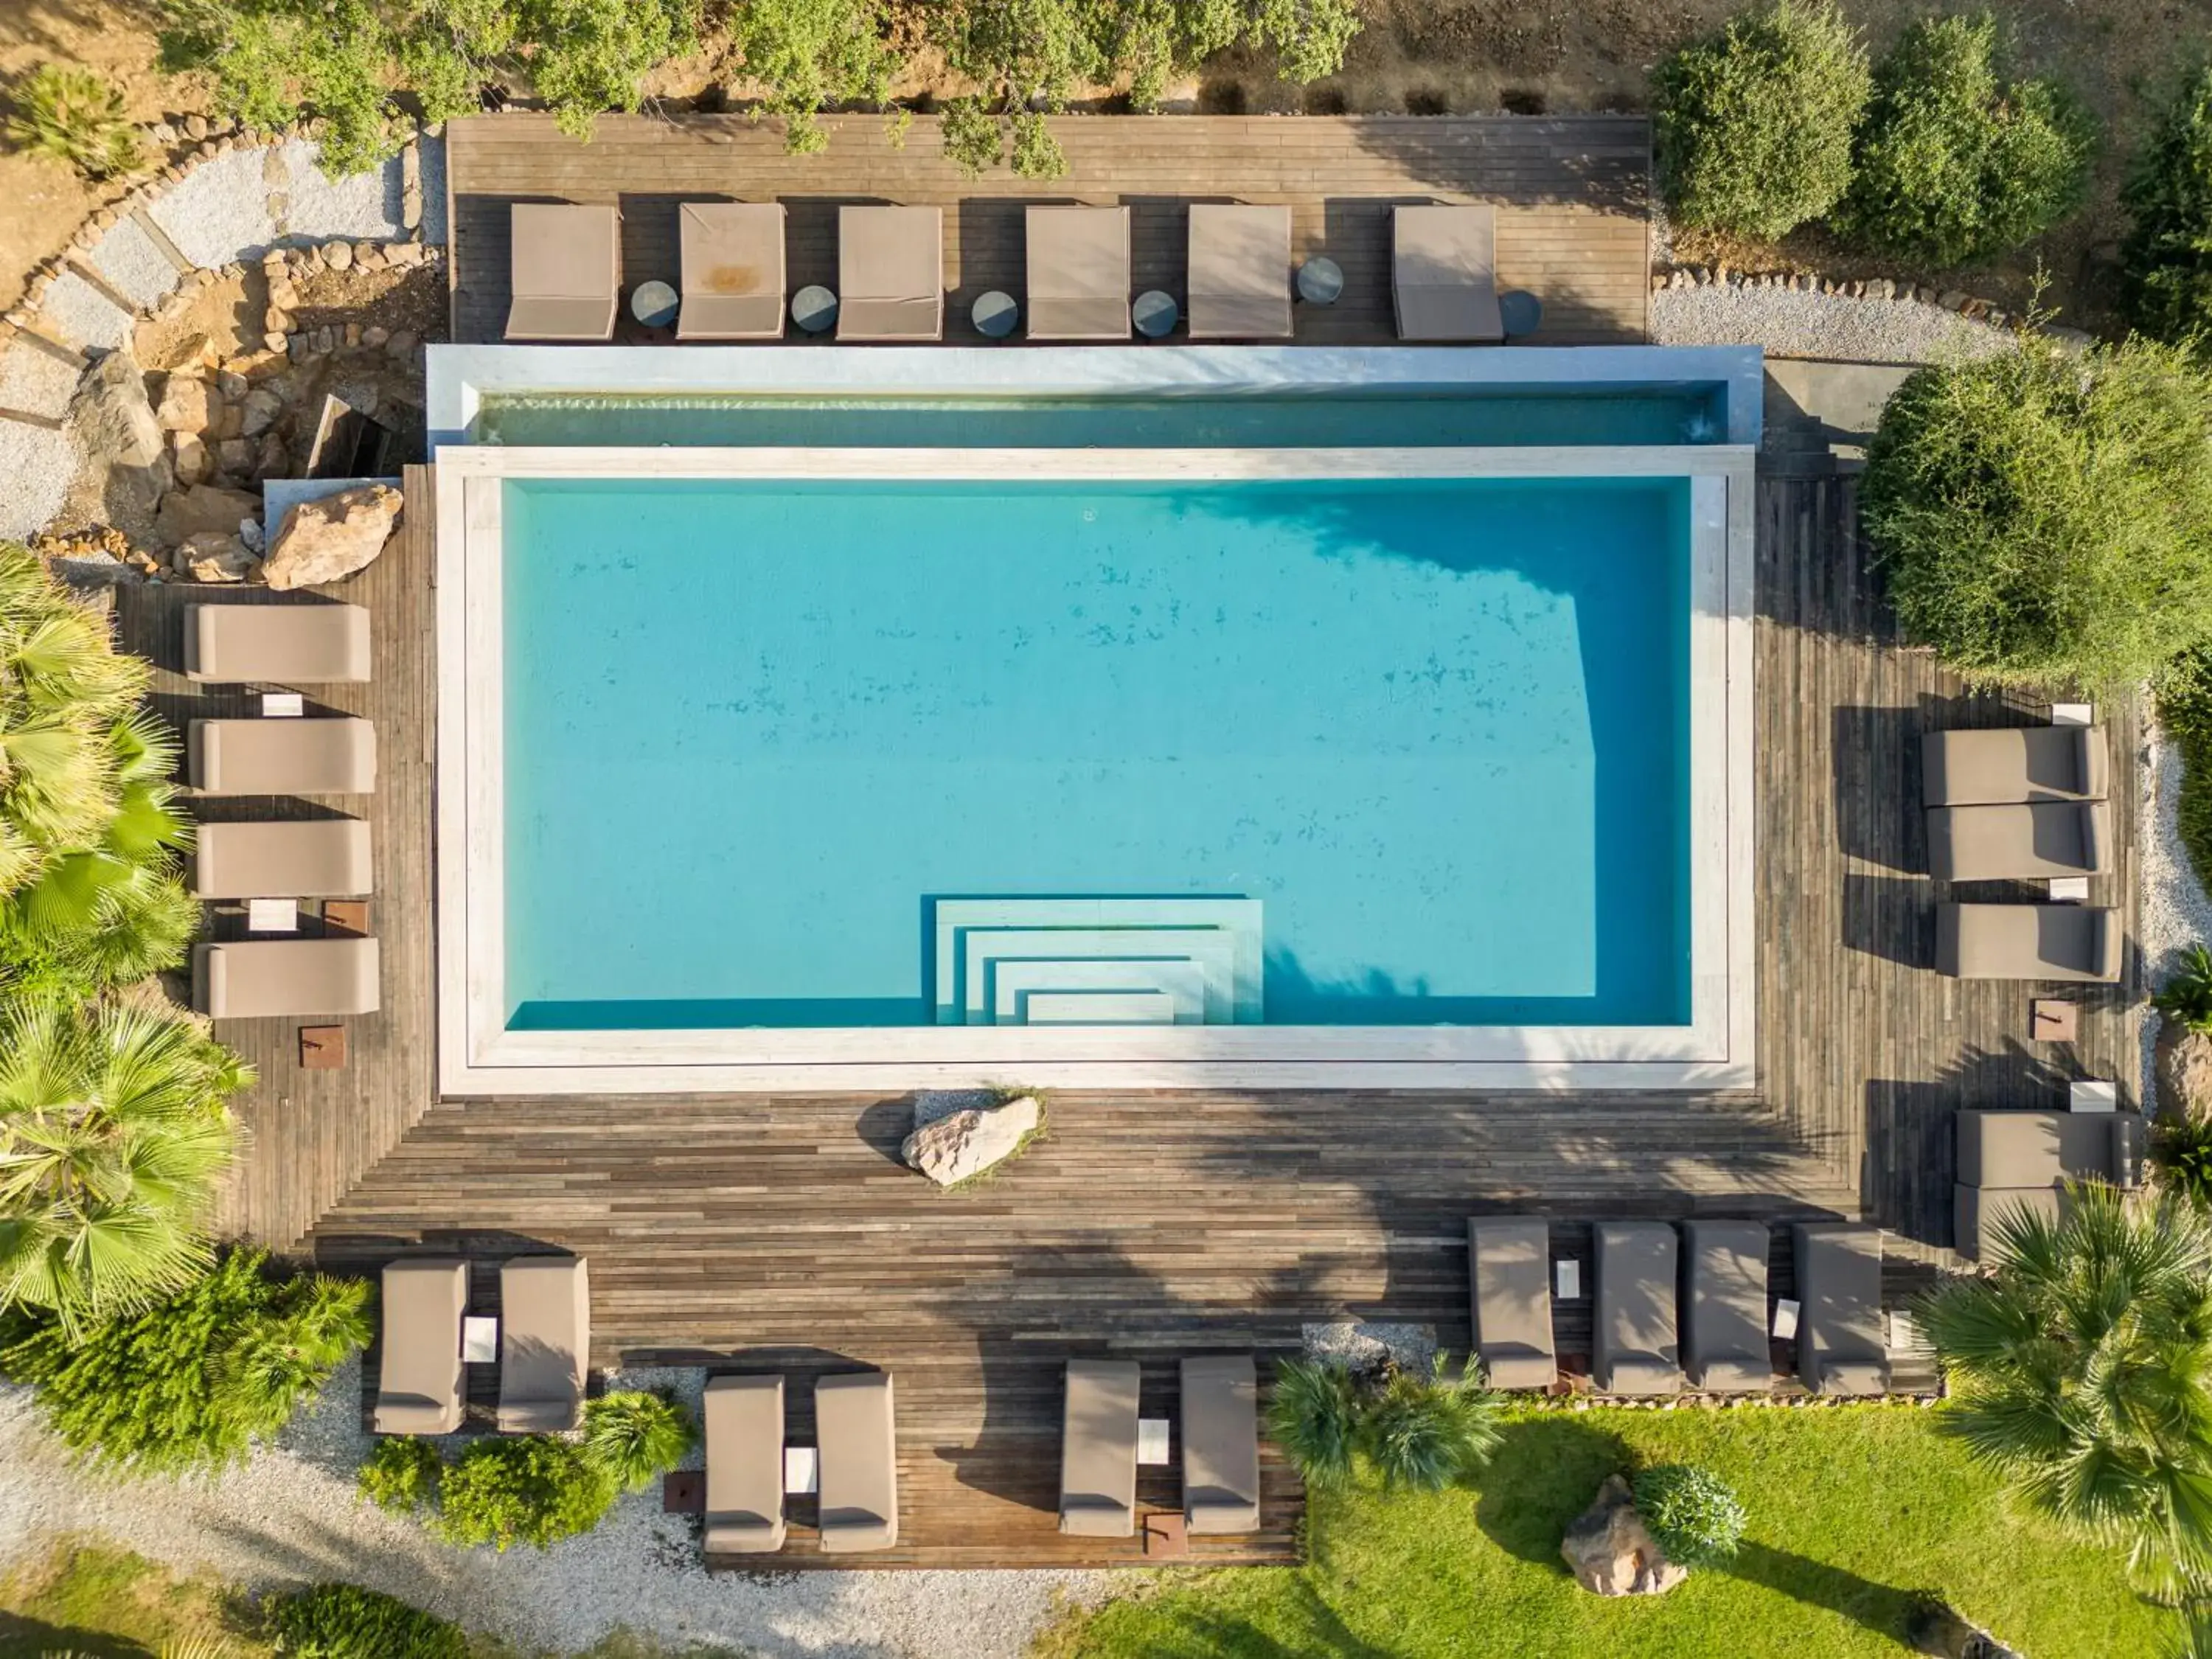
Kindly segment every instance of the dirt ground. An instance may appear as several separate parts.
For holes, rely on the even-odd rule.
[[[1562,113],[1643,109],[1650,67],[1674,44],[1725,19],[1741,0],[1365,0],[1369,20],[1340,76],[1304,89],[1279,83],[1267,64],[1229,56],[1171,94],[1174,106],[1223,112]],[[2114,252],[2123,229],[2116,191],[2150,117],[2186,70],[2212,50],[2212,0],[2001,0],[2021,71],[2061,76],[2099,116],[2106,134],[2090,210],[2036,246],[1960,283],[2013,310],[2024,305],[2039,262],[2052,279],[2047,297],[2077,321],[2103,321],[2110,304]],[[153,67],[152,10],[145,0],[0,0],[0,89],[50,58],[86,63],[122,80],[140,119],[204,109],[204,92],[191,83],[167,81]],[[0,151],[0,305],[14,302],[31,264],[64,245],[76,224],[106,198],[59,165]],[[1758,265],[1794,263],[1840,276],[1891,274],[1930,282],[1941,273],[1874,266],[1806,236],[1778,251],[1684,244],[1680,252]],[[670,99],[743,97],[742,67],[719,45],[654,76],[652,91]],[[1844,0],[1878,53],[1905,22],[1941,9],[1937,0]],[[927,60],[918,61],[896,89],[906,98],[957,90]],[[1112,108],[1106,88],[1089,106]]]

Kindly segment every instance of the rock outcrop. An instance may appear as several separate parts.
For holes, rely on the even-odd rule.
[[[976,1176],[1011,1156],[1042,1123],[1041,1105],[1034,1097],[1023,1096],[998,1104],[963,1109],[916,1125],[902,1145],[902,1157],[908,1164],[942,1187],[951,1187]]]
[[[261,510],[260,498],[253,493],[204,483],[173,491],[162,499],[154,525],[158,539],[170,547],[181,547],[197,535],[210,533],[236,535],[242,523],[258,518]]]
[[[262,563],[260,558],[247,549],[237,535],[207,531],[190,537],[175,556],[175,568],[180,572],[201,582],[228,583],[248,580]]]
[[[264,568],[264,578],[272,589],[290,589],[337,581],[367,567],[380,554],[392,534],[404,503],[401,491],[382,483],[354,487],[295,507],[275,535]]]
[[[1667,1559],[1635,1508],[1629,1486],[1621,1476],[1607,1477],[1589,1508],[1568,1526],[1560,1549],[1578,1584],[1600,1595],[1656,1595],[1671,1589],[1686,1576],[1686,1569]]]

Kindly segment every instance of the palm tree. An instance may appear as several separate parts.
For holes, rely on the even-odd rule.
[[[114,999],[76,1006],[51,997],[17,995],[0,1003],[0,1307],[19,1304],[52,1310],[66,1328],[137,1309],[188,1282],[210,1259],[202,1227],[238,1139],[226,1097],[252,1080],[252,1070],[212,1041],[192,1018],[156,1001]]]
[[[1921,1318],[1942,1364],[1954,1401],[1938,1421],[2007,1476],[2029,1506],[2081,1534],[2124,1545],[2137,1582],[2163,1601],[2190,1596],[2212,1578],[2212,1230],[2197,1210],[2170,1197],[2134,1207],[2107,1184],[2069,1188],[2065,1217],[2058,1222],[2014,1210],[1995,1224],[1994,1274],[1949,1282],[1924,1301]]]

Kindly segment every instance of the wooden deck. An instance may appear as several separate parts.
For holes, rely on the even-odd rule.
[[[677,204],[686,199],[781,200],[787,207],[787,288],[837,286],[836,212],[841,204],[892,201],[945,209],[945,340],[969,346],[988,343],[969,320],[973,301],[990,289],[1025,292],[1023,207],[1032,203],[1127,204],[1133,210],[1133,284],[1184,296],[1188,208],[1193,201],[1287,202],[1292,208],[1294,257],[1326,252],[1344,268],[1346,291],[1333,307],[1296,307],[1297,344],[1379,344],[1395,340],[1389,295],[1389,208],[1394,202],[1484,201],[1497,204],[1498,285],[1535,293],[1545,307],[1535,344],[1642,342],[1647,334],[1650,129],[1644,118],[1071,117],[1054,120],[1071,170],[1059,180],[1026,181],[1002,167],[970,180],[943,158],[937,118],[919,116],[896,149],[874,115],[827,118],[828,149],[812,156],[787,155],[780,122],[735,116],[601,117],[588,146],[560,135],[549,118],[505,114],[453,122],[447,137],[453,340],[499,341],[510,299],[508,208],[516,199],[618,203],[623,211],[623,289],[651,278],[678,280]],[[622,342],[669,338],[637,327],[624,312]]]

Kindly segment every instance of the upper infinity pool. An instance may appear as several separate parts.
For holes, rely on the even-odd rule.
[[[1267,1024],[1680,1025],[1690,1019],[1688,793],[1691,487],[1684,478],[1425,479],[1268,483],[1024,482],[1013,465],[1001,483],[507,478],[502,490],[505,993],[510,1030],[919,1025],[942,1021],[951,899],[1257,900]]]

